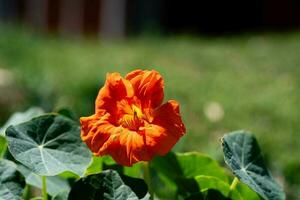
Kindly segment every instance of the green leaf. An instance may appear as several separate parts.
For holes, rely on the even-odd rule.
[[[224,181],[228,181],[228,177],[224,169],[214,160],[207,155],[196,152],[189,152],[187,153],[169,153],[165,156],[161,157],[157,157],[150,163],[152,168],[163,173],[172,179],[183,178],[192,178],[199,175],[205,175],[217,177]]]
[[[63,191],[69,191],[70,189],[70,187],[68,181],[58,176],[53,176],[49,177],[46,177],[47,189],[47,193],[52,196],[54,196]],[[38,175],[34,173],[33,173],[27,168],[21,165],[18,165],[18,170],[22,173],[25,178],[27,184],[30,185],[34,186],[38,188],[42,189],[42,184],[41,177]]]
[[[16,160],[20,162],[36,174],[46,176],[53,176],[66,171],[70,171],[80,176],[83,176],[85,170],[89,164],[91,159],[91,154],[84,143],[81,141],[79,124],[72,120],[63,116],[52,114],[46,114],[48,115],[43,115],[21,124],[9,127],[6,131],[6,135],[10,152]]]
[[[141,162],[137,163],[136,163],[130,167],[124,167],[123,170],[124,175],[126,175],[132,177],[139,178],[143,178],[143,163]]]
[[[28,121],[35,117],[36,117],[43,114],[44,112],[41,108],[35,107],[31,107],[33,108],[30,108],[24,112],[18,112],[13,114],[3,126],[3,127],[0,128],[0,135],[5,135],[5,131],[9,126],[14,125]]]
[[[21,173],[17,171],[17,167],[16,166],[13,162],[3,159],[1,159],[0,162],[0,200],[21,200],[22,196],[23,189],[25,188],[25,183],[24,178],[21,174]]]
[[[194,193],[183,199],[186,200],[205,200],[203,194],[200,192],[196,192],[198,193]]]
[[[148,187],[144,180],[139,178],[134,178],[129,176],[123,175],[125,174],[120,174],[121,179],[122,179],[125,184],[126,185],[130,187],[132,191],[136,194],[139,199],[143,199],[142,198],[147,196],[148,188]]]
[[[200,175],[201,176],[196,176],[195,179],[197,182],[201,190],[201,192],[204,192],[208,190],[213,189],[217,190],[220,192],[226,197],[229,195],[230,191],[230,185],[227,183],[223,181],[218,178],[210,176],[206,176]],[[241,200],[243,199],[237,190],[236,189],[231,191],[231,196],[232,200]]]
[[[67,108],[62,108],[58,110],[57,113],[64,116],[69,118],[73,120],[75,120],[79,118],[75,115],[76,114]]]
[[[52,200],[68,200],[69,191],[64,191],[62,192],[61,192],[53,197],[52,196]]]
[[[189,197],[185,198],[185,200],[233,200],[223,195],[220,191],[214,189],[210,189],[202,193],[200,192],[191,194]]]
[[[159,197],[166,198],[174,198],[178,193],[182,196],[186,196],[192,193],[200,191],[197,183],[193,178],[199,175],[213,176],[218,178],[226,182],[228,181],[228,177],[224,169],[214,160],[206,155],[199,153],[195,152],[185,153],[176,153],[169,152],[166,156],[153,158],[155,159],[150,162],[151,171],[152,175],[152,184],[156,193]],[[163,192],[162,188],[170,192],[167,193]],[[177,189],[175,189],[176,193],[174,193],[174,182]]]
[[[88,176],[81,179],[74,184],[69,194],[69,199],[88,199],[92,200],[96,199],[113,200],[122,200],[127,199],[138,200],[138,197],[132,190],[129,186],[125,184],[117,172],[112,170],[106,170],[102,172],[103,173]],[[148,193],[143,199],[149,199]]]
[[[204,199],[205,200],[230,200],[232,199],[228,198],[221,193],[220,191],[214,189],[210,189],[208,190],[203,193]]]
[[[245,184],[240,182],[237,186],[237,189],[239,193],[240,193],[242,197],[247,197],[247,200],[261,200],[260,196],[254,191],[251,189]]]
[[[92,160],[90,164],[86,170],[85,172],[85,176],[87,176],[93,174],[97,174],[101,172],[102,170],[102,157],[94,156],[93,155]]]
[[[226,163],[233,172],[240,180],[251,188],[259,194],[266,200],[280,200],[285,199],[285,195],[282,189],[279,185],[274,179],[269,172],[263,160],[262,154],[259,147],[258,143],[253,135],[244,131],[238,131],[225,135],[222,139],[222,144],[225,160]]]

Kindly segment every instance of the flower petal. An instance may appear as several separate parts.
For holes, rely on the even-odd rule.
[[[117,163],[118,163],[125,166],[130,166],[135,163],[141,161],[148,161],[154,156],[150,156],[145,145],[144,138],[144,136],[134,131],[131,131],[127,129],[123,128],[123,131],[119,136],[118,142],[116,142],[113,144],[111,143],[109,149],[109,153]]]
[[[126,75],[125,79],[129,80],[131,83],[134,89],[135,95],[142,101],[143,107],[149,107],[154,108],[158,107],[162,103],[164,96],[164,82],[162,77],[158,72],[154,70],[150,71],[146,70],[136,70]]]
[[[110,73],[112,74],[107,74],[106,81],[105,85],[101,88],[96,99],[96,113],[101,114],[106,113],[104,112],[114,113],[115,111],[116,106],[116,102],[122,99],[131,97],[135,94],[134,93],[131,83],[127,80],[121,77],[119,73]]]
[[[144,128],[145,142],[148,148],[149,153],[152,154],[164,155],[170,151],[173,146],[174,146],[181,136],[183,136],[186,130],[184,125],[182,122],[179,111],[179,105],[175,100],[171,100],[164,104],[154,111],[154,117],[153,122]]]
[[[146,161],[150,160],[154,156],[149,156],[145,145],[143,136],[134,131],[131,131],[125,128],[121,127],[117,127],[109,123],[109,113],[102,117],[95,115],[88,117],[82,117],[80,118],[82,130],[81,131],[81,135],[82,139],[96,156],[111,155],[116,162],[126,166],[130,166],[135,163],[139,161]]]
[[[110,115],[108,113],[101,117],[97,115],[96,114],[88,117],[82,117],[80,118],[81,126],[81,137],[82,139],[88,146],[94,154],[101,154],[98,152],[100,152],[103,147],[103,146],[111,136],[114,131],[114,126],[109,123],[108,119]]]

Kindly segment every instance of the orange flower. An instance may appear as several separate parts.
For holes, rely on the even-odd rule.
[[[149,161],[156,155],[164,155],[169,152],[179,139],[186,131],[179,112],[179,105],[176,101],[171,100],[162,105],[164,94],[164,82],[160,74],[154,70],[150,71],[146,70],[135,70],[125,76],[125,78],[121,77],[119,73],[112,73],[107,75],[105,85],[100,90],[95,103],[95,115],[80,118],[81,126],[81,138],[89,147],[95,156],[111,155],[116,162],[122,165],[129,166],[139,161]]]

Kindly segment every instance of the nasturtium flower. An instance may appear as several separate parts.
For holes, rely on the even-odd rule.
[[[170,100],[163,104],[164,92],[164,82],[162,77],[157,71],[139,70],[135,70],[126,75],[124,79],[119,73],[113,73],[107,74],[105,85],[100,90],[96,99],[95,106],[95,114],[88,117],[80,117],[81,127],[81,138],[96,156],[111,155],[114,160],[121,165],[128,166],[140,161],[149,161],[156,155],[164,155],[169,152],[179,139],[179,138],[185,134],[185,127],[182,121],[179,110],[179,104],[174,100]]]

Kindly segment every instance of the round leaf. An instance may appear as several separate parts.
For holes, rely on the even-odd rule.
[[[239,183],[237,186],[237,188],[238,192],[242,195],[240,196],[247,197],[247,200],[261,200],[261,198],[256,192],[249,188],[246,184],[242,183]]]
[[[62,178],[63,177],[56,176],[52,176],[50,177],[46,177],[47,189],[47,193],[52,196],[54,196],[61,192],[70,190],[70,188],[69,184],[67,180]],[[18,169],[25,177],[26,183],[28,184],[36,187],[42,189],[42,181],[40,176],[34,173],[33,173],[27,168],[22,165],[18,165]]]
[[[201,190],[201,192],[204,192],[211,189],[217,190],[220,192],[226,197],[229,195],[230,191],[230,185],[227,183],[215,177],[209,176],[204,176],[200,175],[202,176],[196,176],[195,179],[197,182]],[[231,199],[234,200],[244,200],[236,189],[231,191]]]
[[[258,144],[254,136],[244,131],[238,131],[225,135],[222,140],[222,145],[226,164],[228,165],[233,172],[241,181],[247,185],[259,194],[266,200],[280,200],[285,199],[285,195],[282,189],[279,185],[274,179],[269,172],[264,163],[262,155]]]
[[[53,197],[52,198],[51,200],[68,200],[69,191],[64,191],[59,193]]]
[[[102,172],[103,173],[88,176],[81,179],[74,184],[69,194],[69,199],[88,199],[92,200],[96,199],[113,200],[125,200],[123,199],[139,200],[138,196],[135,194],[129,186],[125,184],[117,172],[112,170],[106,170]],[[143,199],[145,200],[149,198],[147,194]]]
[[[13,114],[3,126],[3,127],[0,128],[0,135],[4,135],[5,134],[5,130],[11,125],[14,125],[25,122],[30,120],[34,117],[36,117],[43,114],[45,112],[40,108],[36,107],[32,107],[24,112],[17,112]]]
[[[49,176],[53,176],[66,171],[70,171],[80,176],[82,176],[91,159],[91,154],[85,145],[81,140],[80,135],[80,128],[77,122],[63,116],[51,114],[43,115],[21,124],[9,127],[6,131],[6,135],[8,142],[9,149],[14,158],[30,169],[30,170],[39,175]]]
[[[17,170],[16,165],[12,162],[7,160],[1,159],[0,162],[0,200],[21,200],[22,196],[23,188],[24,190],[25,184],[24,178]]]
[[[220,167],[218,163],[207,155],[195,152],[190,152],[186,153],[169,153],[165,156],[161,157],[157,157],[150,163],[152,167],[158,171],[160,171],[165,174],[171,179],[184,178],[192,178],[199,175],[205,175],[218,177],[222,180],[227,181],[228,177],[224,169]]]
[[[101,172],[102,170],[102,161],[103,163],[102,159],[103,161],[102,157],[94,156],[93,155],[92,160],[85,172],[85,176],[93,174],[97,174]]]
[[[179,194],[185,197],[200,190],[198,185],[194,179],[195,176],[202,175],[218,177],[227,183],[228,177],[223,168],[219,166],[217,162],[208,156],[200,153],[195,152],[185,153],[174,153],[170,152],[165,156],[161,157],[157,157],[152,161],[150,163],[152,175],[152,184],[157,195],[160,197],[174,198],[174,196]],[[164,187],[164,190],[160,189]],[[169,191],[166,193],[163,191]],[[174,189],[174,184],[175,186],[175,192]]]

